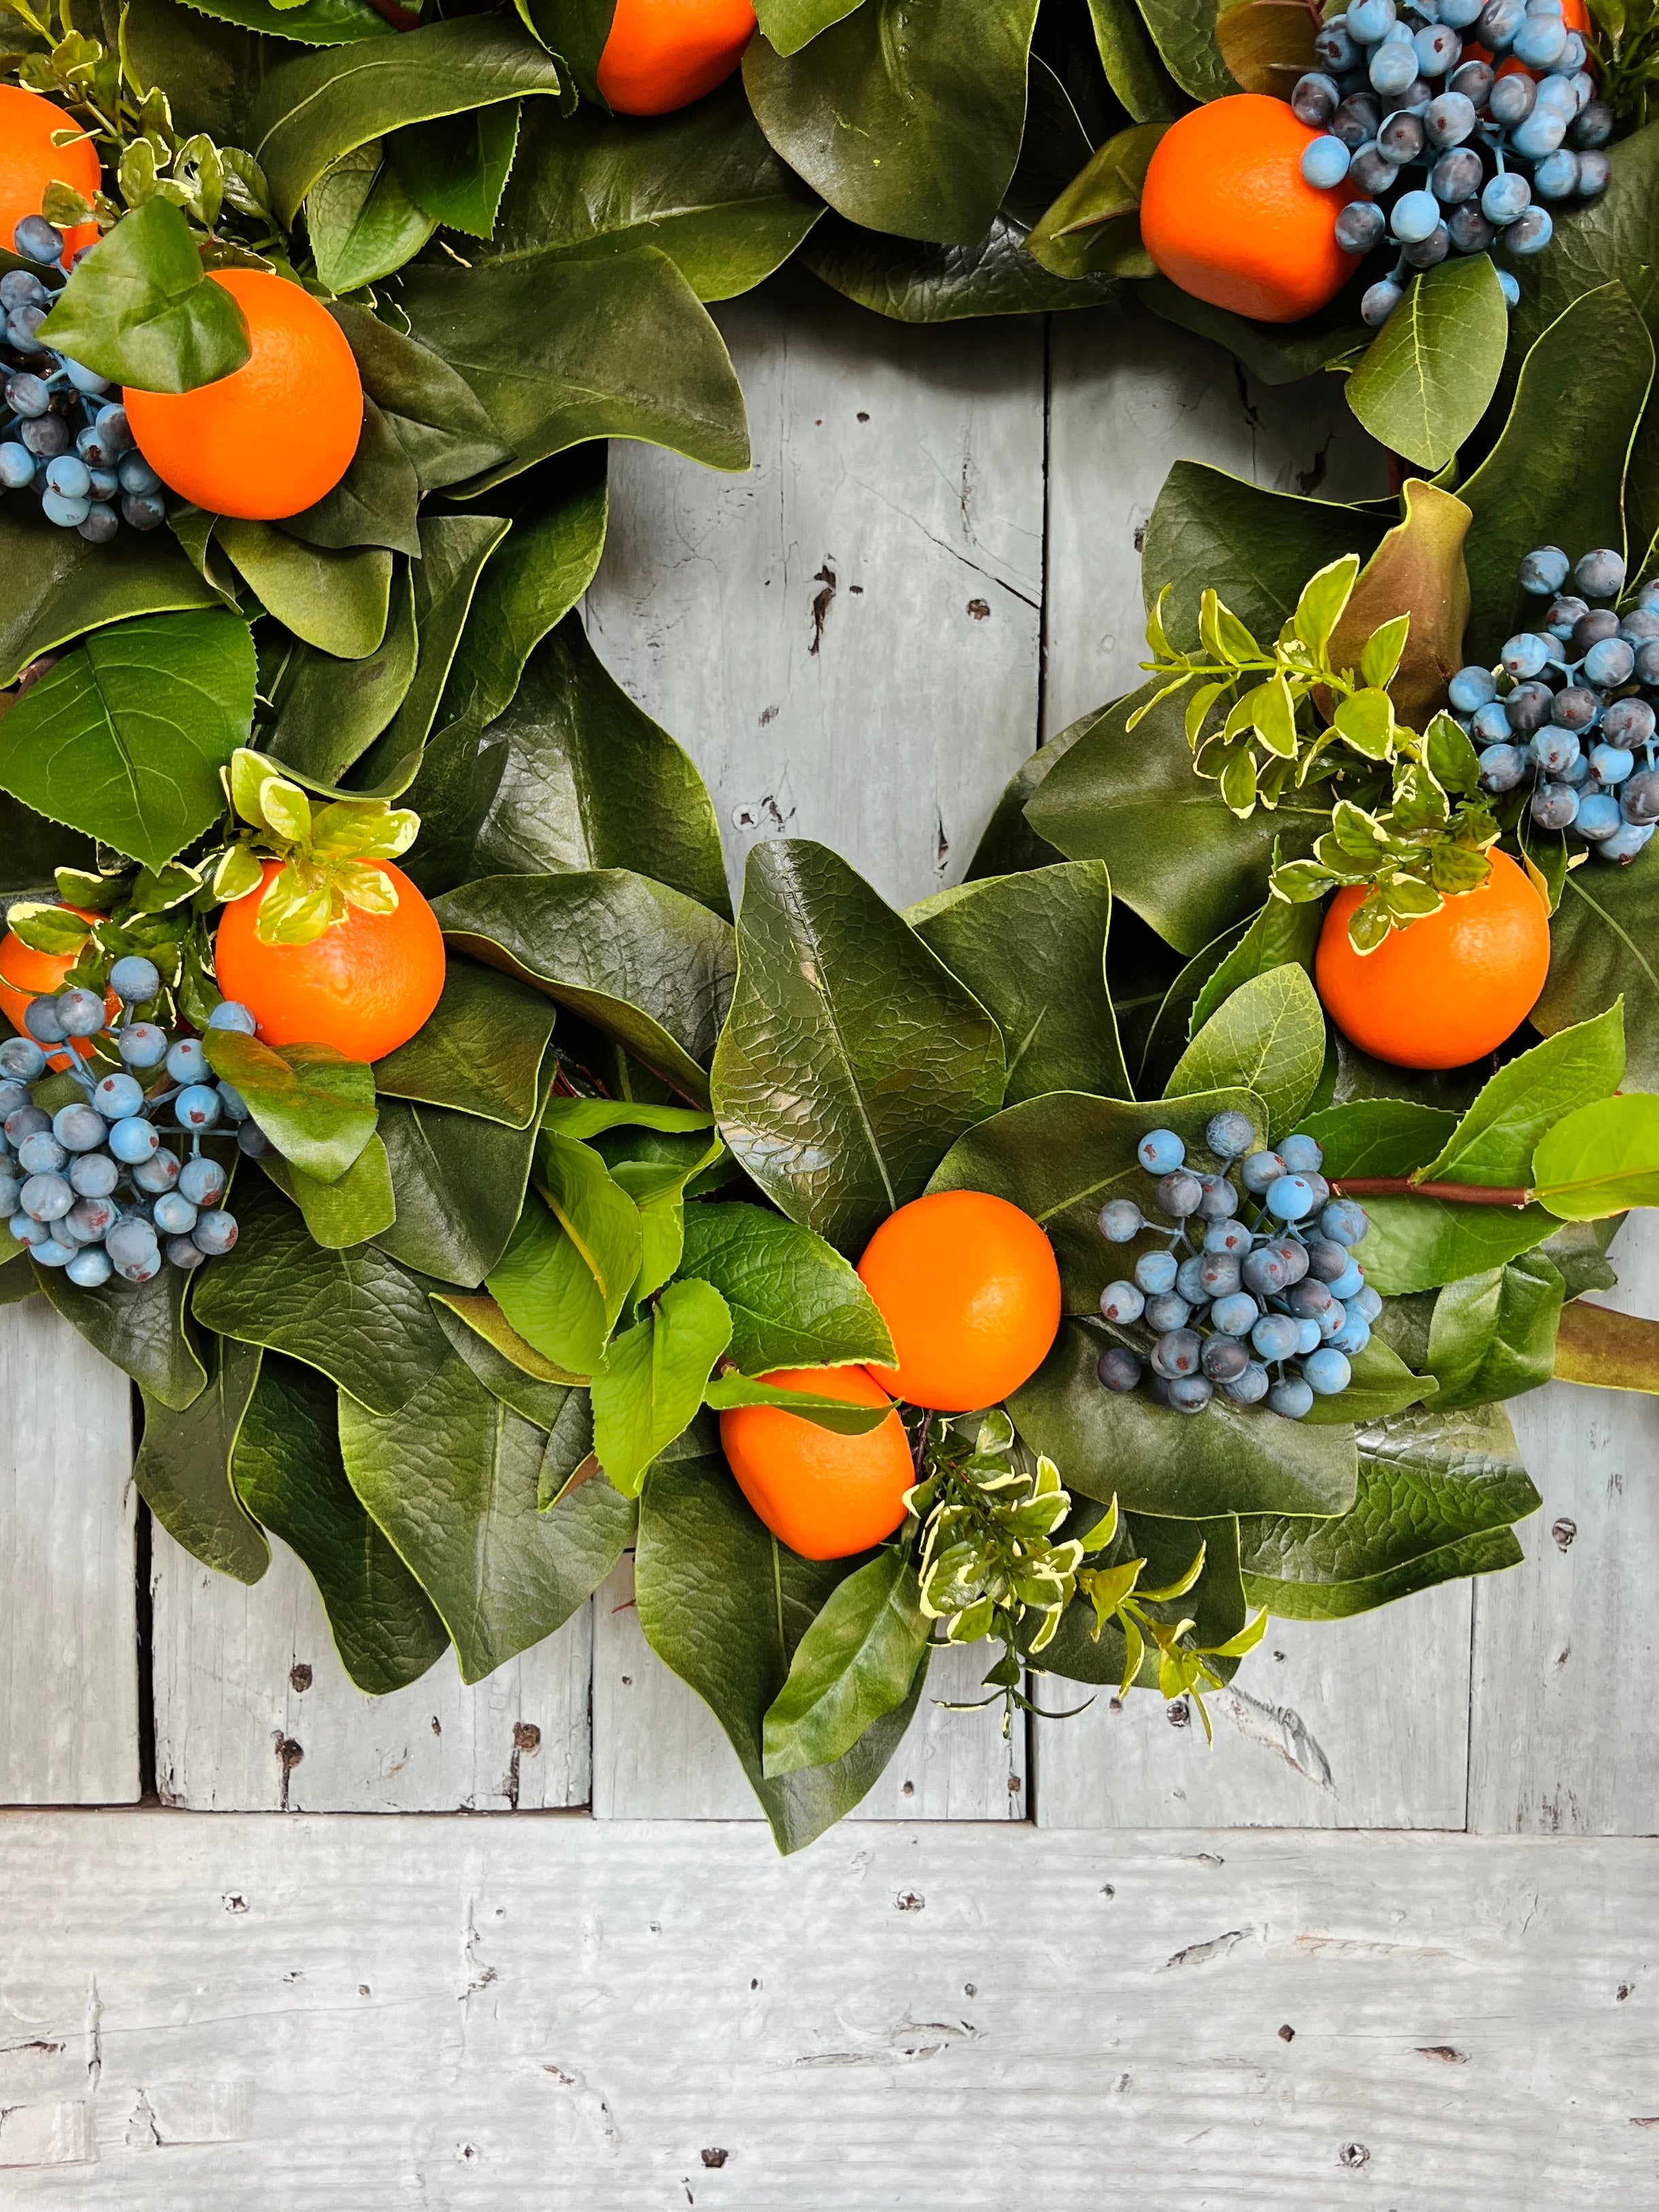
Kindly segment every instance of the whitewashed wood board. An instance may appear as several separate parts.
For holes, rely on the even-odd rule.
[[[750,1825],[591,1822],[578,1816],[465,1820],[215,1818],[152,1812],[0,1818],[5,2017],[0,2051],[0,2203],[155,2212],[522,2212],[529,2205],[629,2212],[687,2205],[757,2212],[1009,2212],[1034,2204],[1130,2203],[1147,2212],[1325,2212],[1352,2202],[1393,2212],[1648,2212],[1659,2191],[1659,2075],[1652,1986],[1659,1853],[1640,1842],[1231,1833],[1093,1836],[962,1825],[854,1824],[787,1862]]]

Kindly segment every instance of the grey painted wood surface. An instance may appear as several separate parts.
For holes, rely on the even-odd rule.
[[[751,1826],[600,1823],[554,1815],[514,1821],[218,1818],[154,1812],[0,1815],[6,2014],[0,2050],[0,2203],[144,2212],[521,2212],[531,2205],[623,2212],[682,2206],[761,2212],[988,2212],[1113,2201],[1157,2212],[1324,2212],[1354,2203],[1390,2212],[1647,2212],[1659,2191],[1651,1986],[1659,1854],[1633,1841],[1220,1833],[1090,1835],[960,1825],[854,1824],[787,1863]],[[72,1912],[27,1909],[45,1896],[74,1897]]]

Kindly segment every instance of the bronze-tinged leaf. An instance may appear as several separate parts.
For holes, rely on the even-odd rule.
[[[1659,1322],[1623,1314],[1582,1299],[1563,1308],[1558,1334],[1553,1371],[1556,1379],[1593,1387],[1659,1395]]]
[[[1444,702],[1447,684],[1463,660],[1463,639],[1471,598],[1462,547],[1472,520],[1470,509],[1451,494],[1415,477],[1404,485],[1405,519],[1388,532],[1363,569],[1330,641],[1329,657],[1333,668],[1356,667],[1370,633],[1405,612],[1412,620],[1403,653],[1388,689],[1399,720],[1420,730]]]

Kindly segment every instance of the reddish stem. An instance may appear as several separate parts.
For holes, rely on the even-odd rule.
[[[369,0],[369,3],[390,24],[399,32],[407,32],[419,27],[419,19],[398,3],[398,0]]]
[[[1394,1196],[1414,1196],[1477,1205],[1523,1207],[1533,1201],[1534,1193],[1528,1188],[1515,1187],[1484,1187],[1448,1182],[1417,1182],[1407,1177],[1344,1177],[1332,1181],[1332,1190],[1339,1196],[1358,1198]]]

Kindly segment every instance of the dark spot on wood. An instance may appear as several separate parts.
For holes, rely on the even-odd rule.
[[[758,1978],[751,1978],[750,1987],[751,1991],[758,1990],[761,1986]]]
[[[249,1909],[245,1897],[240,1894],[229,1893],[223,1896],[222,1900],[227,1911],[234,1915],[246,1914]]]
[[[620,1677],[622,1686],[633,1686],[633,1678],[626,1675]]]
[[[481,2154],[477,2148],[469,2143],[464,2143],[459,2148],[458,2156],[464,2162],[473,2162],[480,2158]]]
[[[863,596],[865,588],[861,586],[853,585],[848,586],[849,595],[855,596]]]
[[[1338,2154],[1338,2164],[1345,2168],[1354,2170],[1361,2168],[1369,2162],[1370,2154],[1367,2147],[1358,2142],[1350,2142],[1342,2146]]]
[[[1641,2117],[1632,2116],[1629,2124],[1640,2128],[1650,2128],[1659,2127],[1659,2115]]]
[[[1299,491],[1304,496],[1310,496],[1318,490],[1327,477],[1329,450],[1334,434],[1333,430],[1316,455],[1311,467],[1305,471],[1297,470],[1296,479]]]
[[[280,1809],[286,1811],[290,1808],[290,1790],[293,1771],[304,1759],[303,1748],[298,1741],[279,1730],[273,1734],[274,1752],[281,1769]]]
[[[313,1669],[308,1662],[296,1662],[290,1669],[289,1679],[291,1687],[297,1693],[305,1693],[313,1684]]]
[[[65,2048],[64,2043],[36,2038],[0,2050],[0,2056],[9,2056],[25,2052],[38,2052],[44,2055],[60,2055]]]
[[[915,1892],[907,1891],[899,1893],[895,1899],[896,1910],[905,1912],[921,1911],[925,1906],[925,1899]]]
[[[773,704],[764,708],[758,718],[759,727],[766,727],[776,718],[781,710],[778,705]]]
[[[964,1994],[971,1998],[977,1996],[977,1985],[971,1984],[965,1984],[963,1987]]]
[[[1219,1867],[1225,1863],[1224,1857],[1219,1854],[1206,1852],[1201,1852],[1196,1855],[1196,1862],[1202,1865]]]
[[[1172,1727],[1179,1729],[1190,1726],[1191,1716],[1189,1706],[1184,1698],[1172,1702],[1166,1709],[1166,1717]]]
[[[1553,1524],[1551,1534],[1559,1549],[1565,1553],[1572,1544],[1577,1533],[1576,1522],[1564,1516]]]
[[[705,2168],[716,2169],[724,2167],[730,2156],[729,2151],[724,2148],[714,2147],[702,2149],[700,2154],[701,2162]]]
[[[362,1997],[368,1997],[371,1995],[370,1986],[367,1984],[359,1984],[358,1989],[358,1995]]]
[[[812,638],[809,647],[809,656],[817,657],[819,653],[827,617],[837,588],[837,580],[828,559],[812,580],[822,586],[811,601]]]
[[[1007,1788],[1010,1795],[1016,1795],[1020,1792],[1022,1786],[1021,1777],[1011,1773],[1007,1780]]]
[[[1143,523],[1136,526],[1133,534],[1133,549],[1138,555],[1144,551],[1146,526]]]
[[[912,1797],[915,1794],[915,1784],[913,1781],[906,1780],[902,1786],[902,1795],[906,1797]]]
[[[435,1715],[431,1717],[430,1725],[432,1733],[436,1736],[441,1736],[442,1732],[440,1718]]]
[[[1277,2032],[1279,2039],[1285,2043],[1289,2043],[1294,2040],[1296,2033],[1295,2028],[1287,2023],[1280,2026]]]
[[[654,1935],[659,1935],[661,1931],[661,1923],[653,1921],[648,1923],[649,1931]]]
[[[1621,2002],[1626,2001],[1632,1993],[1633,1984],[1627,1983],[1621,1983],[1618,1987],[1616,1992],[1616,2001]]]
[[[988,602],[981,598],[975,598],[968,602],[966,610],[969,616],[977,622],[982,622],[989,617],[991,611]]]
[[[1113,1697],[1109,1701],[1109,1712],[1115,1714],[1119,1713],[1122,1711],[1122,1702],[1118,1697]]]
[[[1116,1894],[1115,1886],[1109,1883],[1101,1887],[1099,1893],[1102,1897],[1109,1900],[1114,1899]]]
[[[1272,1655],[1273,1659],[1276,1662],[1284,1663],[1286,1658],[1286,1654],[1280,1650],[1276,1650]]]
[[[1431,2046],[1418,2046],[1418,2054],[1441,2063],[1462,2065],[1468,2063],[1467,2055],[1448,2044]]]
[[[532,1754],[538,1750],[541,1741],[541,1729],[535,1724],[519,1722],[514,1724],[513,1737],[514,1750]]]
[[[871,418],[869,413],[861,410],[857,413],[856,419],[860,423],[867,423]]]

